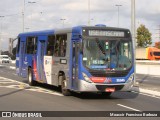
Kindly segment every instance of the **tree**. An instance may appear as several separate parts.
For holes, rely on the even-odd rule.
[[[160,49],[160,42],[156,42],[155,45],[155,47]]]
[[[140,47],[147,47],[152,44],[152,41],[151,38],[152,40],[151,35],[152,35],[149,31],[145,26],[146,25],[141,24],[139,28],[137,30],[137,46]]]

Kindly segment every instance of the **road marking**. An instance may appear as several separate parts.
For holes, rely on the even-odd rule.
[[[2,77],[0,77],[0,87],[10,88],[19,89],[23,89],[28,91],[32,91],[44,93],[55,95],[60,96],[64,96],[62,94],[52,90],[45,89],[40,87],[36,87],[30,86],[28,84],[14,80]],[[13,83],[11,84],[7,85],[9,84],[7,83]]]
[[[143,93],[152,94],[150,95],[160,96],[160,92],[152,90],[146,89],[144,89],[140,88],[140,92]]]
[[[140,110],[129,107],[121,104],[117,104],[117,105],[131,110],[141,112]]]
[[[142,95],[151,97],[155,98],[160,99],[160,97],[153,95],[142,93],[134,91],[131,92],[136,93],[138,93]]]

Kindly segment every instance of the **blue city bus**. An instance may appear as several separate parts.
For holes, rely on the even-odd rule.
[[[38,82],[53,85],[61,88],[63,95],[70,95],[71,91],[80,93],[87,92],[95,92],[104,94],[109,96],[112,93],[116,91],[130,91],[133,86],[134,82],[134,56],[133,43],[130,31],[127,29],[121,28],[107,27],[104,25],[98,25],[94,26],[78,26],[70,28],[30,32],[24,33],[19,34],[18,37],[16,59],[16,71],[18,75],[24,78],[27,78],[29,85],[35,85],[35,82]]]

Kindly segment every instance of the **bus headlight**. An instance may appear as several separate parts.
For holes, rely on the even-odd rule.
[[[82,71],[82,73],[84,80],[90,83],[92,83],[91,79],[84,73]]]
[[[126,83],[129,83],[133,81],[134,77],[134,73],[132,74],[131,74]]]

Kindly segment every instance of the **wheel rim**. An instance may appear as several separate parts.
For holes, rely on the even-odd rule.
[[[63,87],[62,88],[63,90],[66,89],[66,82],[67,81],[63,80],[62,85]]]
[[[29,72],[29,75],[28,78],[30,84],[32,82],[32,78],[30,70]]]

